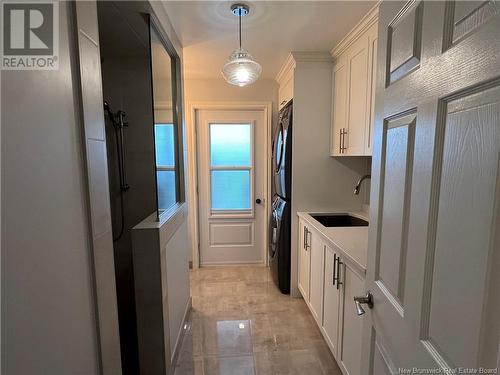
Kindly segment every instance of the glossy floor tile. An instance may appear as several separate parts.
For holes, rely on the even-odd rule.
[[[307,307],[302,299],[295,299],[281,293],[273,283],[268,268],[259,266],[246,267],[204,268],[191,272],[191,291],[193,307],[179,355],[175,375],[270,375],[279,374],[342,375]]]

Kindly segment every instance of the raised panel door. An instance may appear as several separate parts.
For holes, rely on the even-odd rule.
[[[318,325],[321,326],[323,315],[323,286],[324,258],[325,244],[317,233],[313,232],[311,236],[310,257],[310,301],[311,311]]]
[[[343,135],[342,133],[343,129],[347,129],[347,97],[348,93],[347,80],[347,73],[346,58],[344,54],[338,58],[332,72],[333,96],[332,116],[331,139],[331,145],[330,154],[333,156],[338,156],[344,153]]]
[[[363,294],[365,281],[362,276],[347,264],[344,263],[339,269],[341,273],[339,277],[342,283],[341,288],[342,310],[342,316],[340,321],[341,329],[341,343],[339,346],[339,354],[338,358],[341,366],[346,374],[351,375],[361,375],[361,362],[363,320],[365,316],[358,316],[353,298]]]
[[[324,272],[324,291],[323,322],[322,327],[327,343],[335,357],[337,356],[339,324],[339,315],[341,306],[340,293],[340,289],[337,287],[334,279],[336,270],[336,255],[333,249],[326,245],[325,249]]]
[[[310,237],[309,230],[306,224],[301,220],[299,222],[299,242],[298,246],[299,250],[299,266],[298,283],[298,287],[303,297],[307,301],[309,301],[310,265],[310,256],[309,241]]]
[[[347,121],[347,134],[345,138],[346,154],[351,155],[363,155],[365,151],[365,136],[366,126],[369,120],[369,81],[370,77],[369,66],[369,51],[368,36],[366,33],[356,41],[347,51],[347,66],[348,78],[347,82],[348,88]]]
[[[373,148],[371,212],[366,289],[373,293],[374,306],[365,316],[363,359],[363,373],[398,373],[428,368],[436,373],[459,373],[459,368],[496,368],[499,363],[500,320],[499,273],[495,272],[500,266],[500,55],[500,10],[496,2],[388,2],[381,3],[379,15],[379,42],[374,144]]]

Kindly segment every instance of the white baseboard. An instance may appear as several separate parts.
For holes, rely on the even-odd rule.
[[[177,337],[174,350],[171,359],[171,368],[174,370],[177,363],[178,358],[184,336],[186,331],[185,326],[190,314],[192,306],[192,299],[193,298],[189,297],[188,303],[187,303],[184,314],[181,326],[180,327]]]
[[[261,260],[257,261],[253,261],[239,262],[205,262],[200,264],[200,267],[214,267],[241,266],[254,266],[258,265],[265,266],[265,262]]]

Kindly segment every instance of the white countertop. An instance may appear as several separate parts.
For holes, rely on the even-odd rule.
[[[310,213],[302,212],[298,212],[297,215],[306,221],[320,233],[321,233],[325,240],[342,252],[344,256],[357,266],[364,272],[366,272],[368,240],[368,226],[362,227],[326,227],[313,218]],[[340,214],[347,214],[358,217],[368,221],[368,213],[363,211],[331,211],[327,213]],[[313,212],[316,214],[321,212]]]

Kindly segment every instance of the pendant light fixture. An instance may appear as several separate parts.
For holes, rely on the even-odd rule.
[[[255,82],[260,76],[262,69],[260,64],[256,62],[248,52],[242,48],[241,35],[241,18],[249,13],[249,8],[246,4],[236,3],[231,6],[231,11],[233,15],[238,16],[239,22],[239,48],[233,51],[228,60],[222,68],[222,75],[228,83],[242,87]]]

